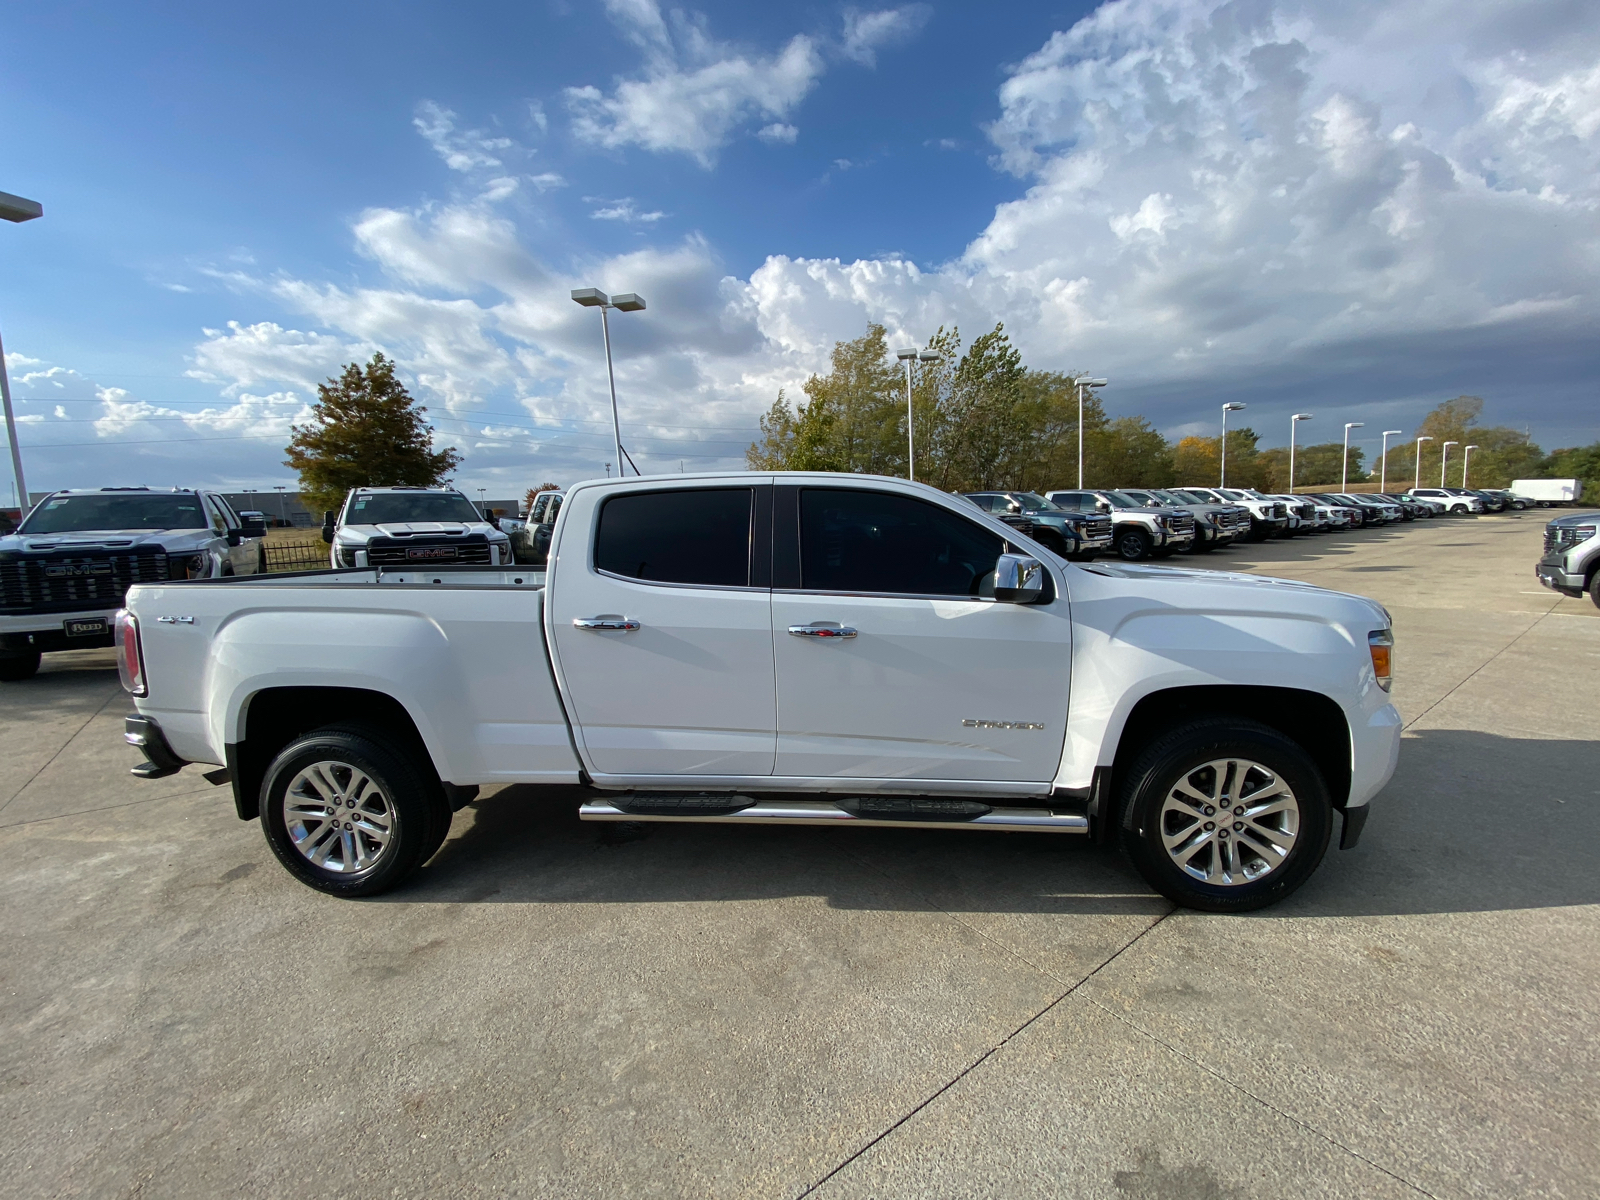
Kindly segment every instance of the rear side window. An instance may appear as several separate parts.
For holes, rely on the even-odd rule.
[[[595,548],[595,566],[600,570],[628,578],[651,582],[724,586],[748,586],[750,580],[752,488],[718,489],[686,489],[618,495],[606,500],[601,509]]]
[[[911,497],[879,492],[836,489],[803,489],[800,495],[801,587],[806,590],[869,593],[976,597],[991,578],[1005,545],[1004,539],[942,508]]]

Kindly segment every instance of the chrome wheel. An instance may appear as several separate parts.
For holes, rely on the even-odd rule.
[[[292,778],[283,796],[284,823],[293,845],[308,862],[324,870],[344,874],[368,870],[380,862],[395,840],[395,809],[381,786],[363,770],[346,762],[327,760],[307,765]]]
[[[1275,772],[1257,762],[1241,758],[1217,759],[1189,769],[1168,791],[1160,810],[1160,832],[1163,845],[1174,863],[1191,878],[1215,886],[1236,886],[1260,880],[1281,866],[1294,848],[1300,830],[1300,805],[1292,790]]]

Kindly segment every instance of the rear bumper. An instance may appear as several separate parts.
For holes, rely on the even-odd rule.
[[[125,718],[125,741],[141,749],[147,760],[133,768],[130,773],[145,779],[158,779],[177,773],[188,761],[177,756],[168,743],[159,725],[151,718],[141,715],[131,715]]]

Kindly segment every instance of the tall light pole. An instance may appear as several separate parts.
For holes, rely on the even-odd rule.
[[[906,384],[908,435],[908,481],[914,481],[914,415],[912,403],[912,367],[914,362],[942,362],[945,356],[937,351],[927,350],[919,351],[913,347],[898,351],[896,357],[905,364]]]
[[[283,526],[287,527],[289,524],[286,513],[286,502],[285,497],[286,487],[283,485],[275,485],[275,490],[279,493],[280,501],[280,516]]]
[[[1083,417],[1085,388],[1097,389],[1107,385],[1109,379],[1102,377],[1079,376],[1073,380],[1077,397],[1077,487],[1081,490],[1084,486],[1084,430]]]
[[[1299,422],[1313,419],[1313,414],[1307,413],[1301,413],[1292,415],[1291,424],[1291,437],[1289,467],[1289,495],[1294,495],[1296,440],[1297,426]]]
[[[1416,480],[1413,488],[1420,488],[1420,464],[1421,446],[1422,442],[1435,439],[1430,435],[1421,435],[1416,440]]]
[[[7,372],[5,367],[3,343],[0,343],[0,399],[3,403],[3,410],[19,504],[19,520],[27,515],[29,508],[29,496],[25,482]],[[0,191],[0,217],[17,224],[43,215],[42,205],[37,202]]]
[[[1389,436],[1397,436],[1403,431],[1393,430],[1391,431],[1383,431],[1382,435],[1383,441],[1383,447],[1381,455],[1380,480],[1380,492],[1386,494],[1387,440]]]
[[[1344,437],[1343,458],[1341,466],[1341,493],[1345,492],[1347,485],[1349,440],[1350,429],[1364,427],[1364,422],[1350,422],[1344,424]]]
[[[1455,445],[1459,445],[1459,442],[1449,440],[1442,442],[1441,473],[1440,489],[1445,489],[1446,473],[1449,447]]]
[[[1219,488],[1225,487],[1226,458],[1227,414],[1231,411],[1238,411],[1246,408],[1245,403],[1229,402],[1222,405],[1222,439],[1220,447],[1220,465]]]
[[[1468,490],[1468,471],[1470,463],[1470,455],[1471,451],[1479,447],[1476,445],[1468,445],[1464,447],[1463,474],[1462,486],[1463,490]]]
[[[597,288],[573,289],[570,297],[580,305],[588,307],[599,307],[601,311],[603,336],[610,389],[611,408],[613,420],[614,445],[620,478],[624,474],[621,465],[624,461],[620,439],[620,425],[616,395],[607,312],[613,308],[619,311],[628,312],[645,310],[646,304],[642,297],[632,293],[609,297]]]

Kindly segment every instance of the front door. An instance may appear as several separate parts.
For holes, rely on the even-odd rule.
[[[764,524],[770,521],[770,486],[680,487],[599,495],[578,492],[548,574],[552,647],[576,736],[591,773],[642,776],[767,776],[774,769],[775,711],[768,559],[763,567],[754,551],[768,546]]]
[[[777,776],[891,780],[1047,782],[1054,778],[1063,750],[1070,675],[1071,627],[1067,600],[1058,594],[1049,604],[1019,605],[992,600],[992,575],[1006,541],[992,530],[933,502],[903,493],[858,488],[784,487],[776,489],[772,607],[778,695]]]

